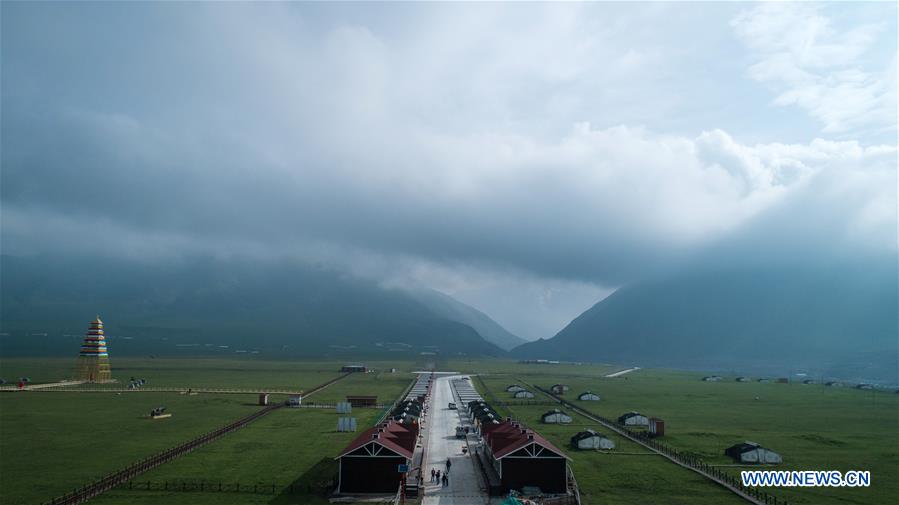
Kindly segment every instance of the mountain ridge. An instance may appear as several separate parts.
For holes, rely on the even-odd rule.
[[[510,351],[515,357],[634,363],[652,366],[716,369],[726,368],[779,370],[810,367],[825,373],[874,377],[896,380],[897,342],[895,268],[887,262],[876,265],[851,265],[794,267],[692,268],[678,274],[625,286],[581,314],[551,338],[524,344]]]
[[[161,264],[81,258],[54,259],[2,256],[0,324],[5,335],[0,342],[4,353],[53,351],[54,346],[63,344],[55,337],[83,334],[87,321],[99,311],[107,323],[110,345],[143,353],[166,353],[179,344],[193,346],[194,350],[227,345],[228,349],[255,350],[301,355],[353,350],[357,352],[429,352],[504,355],[504,351],[481,336],[472,326],[438,313],[407,292],[381,287],[378,283],[314,265],[196,258]],[[32,338],[32,333],[49,333],[47,339]]]

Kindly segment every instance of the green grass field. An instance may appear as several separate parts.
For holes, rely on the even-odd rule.
[[[520,372],[482,377],[490,390],[499,398],[511,399],[511,394],[505,392],[506,385],[521,381],[547,388],[558,382],[572,386],[566,398],[601,416],[613,419],[626,412],[634,410],[666,420],[666,436],[660,441],[681,451],[692,452],[710,464],[733,465],[733,461],[722,453],[726,447],[745,440],[751,440],[782,453],[785,462],[776,469],[793,470],[871,470],[873,482],[871,488],[824,488],[778,489],[773,493],[795,504],[892,504],[899,493],[899,395],[881,391],[861,391],[848,388],[830,388],[820,385],[735,382],[733,378],[717,383],[700,381],[702,374],[659,370],[641,370],[616,378],[604,378],[599,370],[592,374],[587,367],[577,376],[564,369],[555,375],[545,366],[532,373]],[[670,475],[679,481],[687,471],[670,464],[658,475],[650,473],[648,461],[654,457],[644,457],[633,472],[607,480],[632,462],[624,457],[591,453],[585,454],[567,449],[575,461],[573,467],[582,487],[603,503],[622,503],[643,496]],[[540,414],[553,407],[515,407],[512,413],[559,444],[567,444],[571,435],[587,426],[609,433],[582,416],[575,416],[573,426],[563,427],[540,425]],[[576,401],[577,394],[588,390],[600,394],[600,402]],[[700,503],[703,497],[686,495],[684,501],[666,497],[664,503]],[[617,452],[630,452],[635,446],[613,436],[618,444]],[[623,492],[618,482],[643,483],[633,486],[633,494]],[[726,468],[737,477],[742,468]],[[605,469],[593,465],[606,462]]]
[[[0,393],[0,488],[2,492],[2,503],[40,503],[90,482],[97,478],[251,413],[255,408],[244,395],[204,395],[190,396],[173,393]],[[173,414],[170,419],[152,420],[146,417],[151,408],[163,405]]]
[[[191,396],[174,393],[137,392],[108,393],[48,392],[0,392],[0,504],[40,503],[94,480],[106,474],[251,413],[257,408],[255,394],[202,394]],[[340,362],[264,362],[252,359],[119,359],[113,361],[114,377],[125,382],[132,376],[147,378],[150,386],[268,389],[288,388],[306,390],[339,376]],[[308,400],[317,403],[330,403],[344,399],[347,394],[375,394],[386,403],[391,403],[412,380],[412,364],[408,362],[402,372],[355,374],[332,385]],[[7,359],[0,361],[0,373],[9,377],[29,376],[34,384],[70,378],[73,359]],[[332,419],[325,424],[319,409],[289,409],[288,414],[301,425],[336,428],[336,414],[328,410]],[[153,421],[145,418],[150,409],[164,404],[173,415],[170,419]],[[341,448],[350,433],[320,440],[333,454]],[[374,409],[356,409],[361,428],[382,412]],[[253,500],[260,497],[239,494],[239,500]],[[214,443],[209,448],[224,443],[238,432]],[[312,454],[320,457],[330,451],[322,449]],[[283,401],[282,397],[273,395],[271,401]],[[262,424],[275,421],[263,418]],[[280,437],[273,437],[276,445]]]
[[[109,384],[109,388],[120,388],[127,384],[131,377],[148,379],[147,387],[240,388],[298,390],[309,389],[339,375],[340,362],[286,361],[264,361],[249,357],[232,359],[210,358],[168,358],[164,359],[134,358],[116,358],[112,360],[113,377],[118,380],[118,384]],[[23,376],[30,377],[33,383],[48,382],[71,378],[76,360],[58,358],[44,360],[14,359],[0,361],[0,376],[10,380]]]
[[[632,409],[667,420],[665,443],[681,451],[693,452],[710,464],[732,465],[722,449],[741,440],[754,440],[784,455],[783,469],[870,469],[874,481],[870,488],[774,490],[775,495],[794,504],[892,504],[899,493],[899,395],[819,386],[699,381],[702,374],[660,370],[642,370],[613,379],[602,376],[621,368],[613,365],[526,365],[507,360],[437,360],[437,368],[478,374],[498,398],[511,399],[504,386],[520,381],[545,387],[561,382],[572,386],[566,397],[572,401],[580,391],[590,390],[603,396],[600,402],[583,402],[585,408],[610,419]],[[116,393],[0,392],[0,504],[37,504],[254,411],[256,396],[239,394]],[[139,477],[134,489],[118,488],[92,501],[107,504],[206,503],[325,504],[324,487],[336,470],[333,458],[354,434],[336,432],[337,415],[332,409],[281,409],[238,431]],[[570,436],[587,426],[610,433],[577,414],[571,426],[540,425],[539,418],[551,406],[513,406],[509,412],[551,440],[569,455],[586,504],[739,504],[737,496],[613,434],[617,447],[613,452],[575,451],[567,446]],[[252,359],[122,359],[112,361],[117,378],[144,377],[157,386],[309,389],[338,375],[341,362],[269,362]],[[376,373],[354,374],[311,397],[306,402],[333,403],[350,394],[377,394],[379,402],[389,404],[411,383],[411,373],[425,362],[366,362]],[[72,360],[23,360],[0,361],[0,374],[5,377],[30,376],[34,383],[68,378]],[[274,494],[188,492],[140,489],[141,482],[204,482],[276,487]],[[168,420],[153,421],[143,418],[152,407],[165,404],[174,415]],[[361,430],[382,412],[377,409],[354,409]],[[727,468],[736,475],[740,468]]]
[[[325,497],[331,479],[337,470],[336,455],[357,434],[336,432],[337,415],[333,409],[281,409],[227,437],[147,473],[138,478],[134,489],[121,488],[107,493],[91,502],[96,504],[155,503],[178,504],[236,502],[242,503],[307,504],[328,503]],[[223,482],[227,485],[239,482],[248,487],[255,484],[268,490],[275,484],[276,495],[228,494],[215,493],[146,491],[140,490],[140,482],[153,481]],[[374,409],[355,409],[353,414],[361,427],[372,425],[380,412]],[[287,493],[284,488],[294,483],[295,493]]]

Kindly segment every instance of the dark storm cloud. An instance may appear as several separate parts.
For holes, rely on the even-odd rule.
[[[420,281],[440,284],[453,271],[466,272],[467,280],[447,282],[463,293],[481,276],[616,286],[672,265],[709,245],[744,235],[765,242],[752,223],[765,222],[768,235],[789,244],[797,234],[779,232],[818,222],[821,232],[801,240],[802,258],[816,248],[895,253],[895,148],[850,141],[740,143],[719,124],[676,124],[660,119],[680,107],[663,92],[684,60],[641,31],[616,48],[609,42],[626,37],[629,16],[610,6],[604,31],[579,6],[475,7],[396,8],[398,18],[335,6],[188,4],[3,4],[2,189],[4,253],[60,251],[142,256],[204,253],[306,258],[380,271],[416,270]],[[680,98],[695,107],[717,109],[701,91]],[[742,72],[724,72],[722,79],[742,80]],[[754,253],[732,247],[734,260]],[[521,26],[498,23],[512,13]]]

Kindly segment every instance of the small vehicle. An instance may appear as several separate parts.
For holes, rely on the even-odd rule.
[[[456,430],[456,438],[460,438],[461,439],[466,437],[466,433],[463,427],[457,425]]]
[[[448,409],[455,410],[457,409],[457,407],[456,403],[451,402],[449,403],[448,404]]]

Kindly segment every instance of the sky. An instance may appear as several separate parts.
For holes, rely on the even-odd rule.
[[[722,251],[726,264],[740,264],[760,255],[794,263],[834,257],[856,262],[897,253],[897,8],[895,3],[398,3],[102,3],[2,2],[1,208],[3,254],[81,254],[151,262],[196,255],[217,255],[256,261],[307,261],[326,264],[392,285],[427,285],[477,307],[523,338],[548,337],[613,290],[712,251]]]

